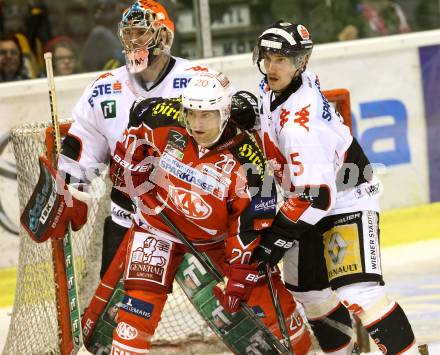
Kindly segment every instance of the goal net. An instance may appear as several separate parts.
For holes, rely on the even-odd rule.
[[[20,227],[19,263],[17,273],[17,284],[10,326],[3,355],[28,354],[61,354],[60,345],[62,334],[58,318],[60,306],[56,293],[58,283],[55,279],[53,251],[53,244],[49,241],[39,244],[32,241],[24,229]],[[93,295],[99,280],[102,240],[102,230],[104,218],[109,215],[109,182],[104,173],[103,177],[96,178],[92,183],[93,207],[89,214],[88,222],[80,231],[73,233],[72,240],[80,299],[80,308],[83,312]],[[52,144],[50,136],[46,133],[49,123],[37,123],[19,126],[11,131],[11,140],[16,161],[20,213],[26,204],[38,179],[39,172],[38,155],[46,155]],[[194,309],[180,288],[176,284],[173,292],[169,297],[160,323],[153,340],[153,344],[184,343],[190,341],[212,339],[213,333]],[[336,105],[347,124],[351,127],[351,118],[349,96],[347,90],[333,90],[324,92],[328,99]],[[69,125],[66,121],[62,126],[62,134],[66,132]],[[69,319],[60,319],[60,322],[69,322]],[[68,298],[66,294],[60,297]]]

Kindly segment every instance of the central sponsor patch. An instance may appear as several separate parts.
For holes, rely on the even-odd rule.
[[[222,184],[211,177],[204,174],[200,171],[189,166],[181,162],[169,154],[164,152],[160,159],[160,167],[165,171],[178,179],[194,186],[207,193],[212,195],[220,200],[224,199],[226,187]]]
[[[212,207],[207,203],[204,200],[198,193],[181,188],[175,187],[170,185],[168,191],[171,198],[174,204],[186,217],[197,220],[201,219],[205,219],[212,214]]]
[[[168,240],[151,234],[146,233],[136,232],[133,239],[130,257],[126,272],[126,280],[144,280],[156,283],[161,285],[165,285],[166,270],[170,259],[172,245]]]
[[[154,305],[148,302],[143,301],[136,298],[125,295],[121,303],[118,304],[119,308],[127,312],[138,316],[146,319],[150,319],[153,311]]]

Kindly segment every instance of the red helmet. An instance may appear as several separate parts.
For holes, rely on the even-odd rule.
[[[169,51],[171,47],[174,35],[174,24],[171,20],[165,8],[159,3],[153,0],[138,0],[123,12],[122,19],[118,26],[118,35],[126,55],[126,60],[128,68],[131,73],[138,73],[147,68],[149,63],[162,51]],[[163,41],[162,31],[166,31],[166,39]]]

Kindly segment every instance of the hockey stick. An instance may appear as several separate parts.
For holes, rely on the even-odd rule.
[[[63,242],[64,257],[67,288],[69,306],[71,334],[73,342],[73,348],[72,353],[68,348],[69,344],[64,344],[65,350],[66,352],[76,354],[80,349],[83,344],[83,338],[81,329],[79,300],[78,293],[77,278],[75,273],[73,247],[71,237],[71,227],[69,223]],[[52,53],[46,52],[44,55],[48,83],[50,107],[54,138],[54,152],[48,152],[48,154],[53,153],[55,154],[54,165],[61,152],[60,129],[58,119],[56,94],[52,62]]]
[[[207,256],[206,254],[199,252],[193,244],[177,227],[169,218],[162,208],[158,206],[156,200],[151,195],[145,194],[144,197],[149,201],[150,207],[155,206],[154,211],[172,230],[181,241],[191,252],[206,270],[219,282],[224,282],[223,277],[216,267]],[[288,355],[292,354],[286,346],[270,332],[268,332],[266,327],[261,322],[254,312],[244,301],[240,303],[242,309],[260,328],[264,332],[270,335],[272,343],[274,344],[280,354]]]
[[[281,307],[279,301],[278,295],[275,290],[273,284],[270,269],[270,265],[266,263],[265,274],[266,278],[268,281],[272,302],[277,318],[280,331],[284,339],[284,343],[285,347],[289,349],[290,354],[294,355],[291,345],[290,338],[286,327],[284,315]]]

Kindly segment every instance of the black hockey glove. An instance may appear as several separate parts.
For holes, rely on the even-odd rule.
[[[261,241],[259,246],[256,249],[253,256],[255,261],[259,262],[259,268],[264,270],[267,263],[271,266],[275,266],[283,257],[286,251],[292,247],[296,238],[296,233],[289,234],[284,230],[275,225],[269,228],[262,231]]]
[[[244,130],[248,130],[253,128],[256,122],[258,115],[258,102],[256,97],[252,93],[245,91],[238,91],[233,95],[232,99],[231,116],[231,120],[234,121],[239,128]]]
[[[275,266],[283,257],[286,251],[294,245],[295,241],[299,241],[302,234],[311,227],[311,225],[300,220],[298,222],[294,223],[287,219],[282,213],[278,213],[271,227],[262,231],[261,240],[260,244],[256,249],[253,255],[253,260],[259,262],[259,270],[264,270],[265,266],[267,263],[271,266]]]

